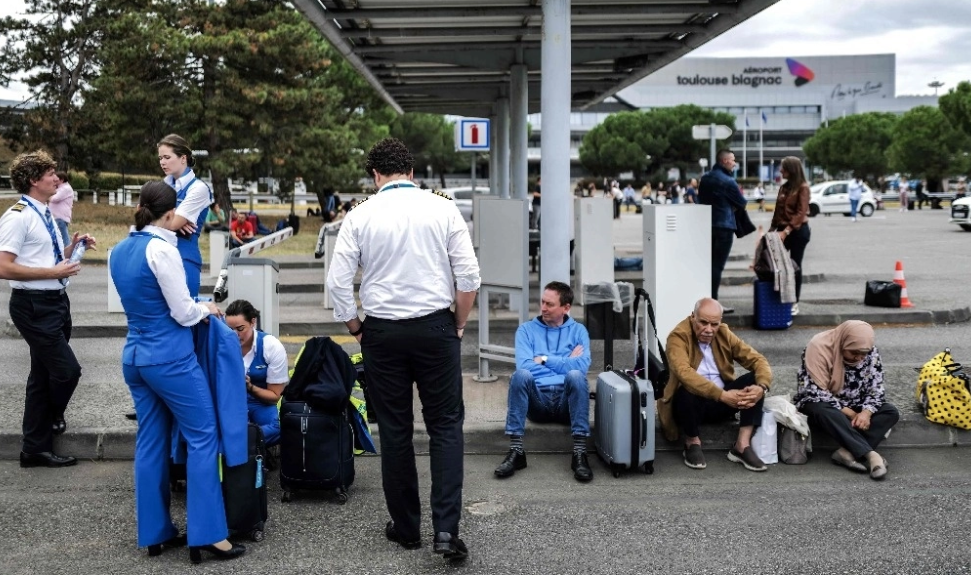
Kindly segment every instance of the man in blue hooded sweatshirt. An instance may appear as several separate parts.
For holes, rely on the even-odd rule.
[[[497,478],[506,478],[527,466],[523,442],[526,418],[538,423],[552,422],[570,424],[573,437],[573,450],[571,466],[575,479],[582,482],[589,482],[594,477],[586,456],[586,440],[590,433],[589,416],[589,388],[586,377],[591,363],[589,335],[585,327],[569,317],[574,295],[570,285],[555,281],[545,286],[540,305],[541,315],[518,328],[515,342],[517,371],[512,375],[508,395],[508,409],[505,433],[510,437],[510,450],[505,459],[495,471]]]

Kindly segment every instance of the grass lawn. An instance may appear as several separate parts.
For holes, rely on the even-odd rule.
[[[112,247],[126,237],[133,222],[134,208],[107,205],[102,203],[97,204],[74,202],[70,232],[89,233],[97,239],[99,248],[95,251],[89,251],[83,256],[86,262],[107,262],[107,249]],[[301,217],[301,228],[299,233],[283,243],[271,248],[267,251],[267,258],[273,254],[284,255],[312,255],[316,245],[317,235],[322,220],[315,217]],[[274,229],[278,221],[287,217],[288,208],[255,206],[264,226]],[[203,260],[208,264],[209,254],[209,234],[203,233],[200,237],[200,248]],[[0,200],[0,214],[18,199],[17,198]],[[297,214],[306,213],[307,206],[297,206]],[[248,205],[239,204],[238,209],[248,209]]]

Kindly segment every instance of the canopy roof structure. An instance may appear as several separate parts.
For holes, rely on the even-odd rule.
[[[493,103],[508,94],[511,65],[524,64],[528,67],[529,112],[540,112],[542,5],[540,0],[292,0],[295,5],[397,111],[416,111],[469,116],[487,116],[493,112]],[[571,109],[583,109],[593,105],[686,54],[778,1],[774,0],[572,0],[571,5]]]

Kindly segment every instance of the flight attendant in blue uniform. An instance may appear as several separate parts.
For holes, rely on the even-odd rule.
[[[226,324],[236,332],[240,340],[246,374],[247,408],[250,421],[260,426],[267,446],[277,445],[280,440],[280,422],[277,404],[289,379],[287,354],[284,346],[277,338],[256,328],[260,312],[247,300],[236,300],[226,308]]]
[[[175,190],[161,181],[152,181],[142,187],[133,230],[112,252],[109,269],[128,319],[128,334],[122,357],[123,374],[134,401],[139,423],[136,439],[135,480],[138,545],[149,547],[149,555],[158,555],[165,548],[189,544],[191,561],[200,562],[202,549],[221,559],[236,558],[245,552],[244,546],[230,544],[219,475],[216,416],[209,385],[196,357],[191,326],[221,312],[212,302],[196,303],[189,295],[174,230],[179,229]],[[173,420],[177,423],[187,442],[187,536],[180,535],[171,518],[169,507],[169,473]]]
[[[208,208],[213,200],[213,195],[208,185],[196,177],[192,169],[194,162],[191,149],[186,140],[175,134],[169,134],[157,144],[160,167],[165,174],[164,181],[177,191],[177,207],[173,224],[178,236],[178,250],[182,258],[190,296],[197,297],[200,289],[202,260],[199,245],[199,237],[208,213]]]

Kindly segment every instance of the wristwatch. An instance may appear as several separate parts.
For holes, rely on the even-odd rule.
[[[769,389],[769,387],[763,384],[758,384],[763,390],[763,395],[764,397],[768,395]]]
[[[541,356],[540,357],[540,364],[545,365],[548,359],[548,356],[544,355],[543,355]]]

